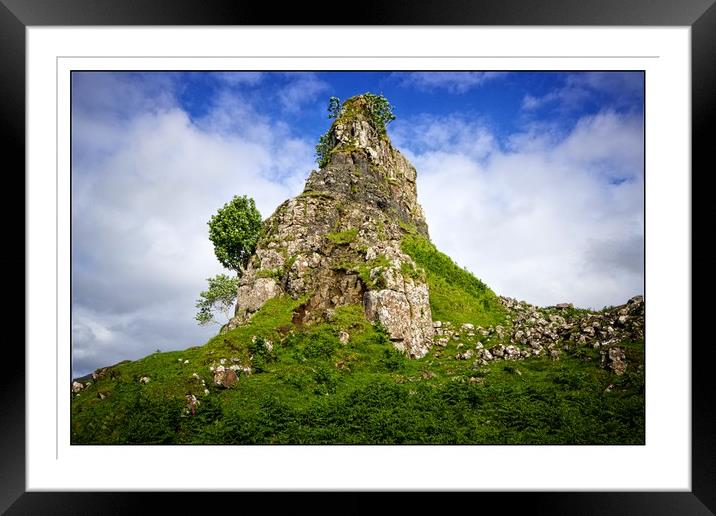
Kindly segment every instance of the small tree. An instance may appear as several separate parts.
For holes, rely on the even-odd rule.
[[[233,196],[235,197],[215,214],[209,222],[209,237],[214,246],[215,255],[223,266],[234,271],[241,277],[248,262],[255,251],[262,225],[262,219],[253,199],[246,196]]]
[[[200,298],[195,305],[199,310],[195,318],[202,325],[213,323],[221,325],[222,323],[216,320],[215,316],[217,311],[223,313],[227,320],[231,318],[231,311],[236,300],[239,281],[239,277],[231,277],[224,274],[220,274],[212,278],[207,279],[209,286],[207,290],[200,293]]]
[[[328,118],[330,119],[339,118],[341,111],[341,106],[340,99],[332,95],[329,99],[328,113],[329,112]]]
[[[395,116],[393,113],[394,106],[390,104],[387,98],[383,95],[377,95],[369,93],[365,93],[363,96],[367,101],[373,124],[381,133],[385,134],[387,124],[395,120]]]

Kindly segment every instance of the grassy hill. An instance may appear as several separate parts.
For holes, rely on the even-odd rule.
[[[481,366],[455,356],[475,344],[479,337],[451,340],[445,347],[434,346],[424,358],[410,361],[394,349],[384,330],[365,319],[361,305],[339,308],[329,323],[301,327],[292,323],[293,311],[303,302],[285,296],[268,301],[247,325],[216,336],[203,346],[173,352],[157,353],[101,371],[93,382],[72,398],[72,444],[406,444],[410,443],[477,444],[634,444],[644,443],[644,396],[643,341],[623,342],[633,366],[622,376],[599,366],[599,351],[586,347],[573,347],[557,360],[542,356],[517,361],[497,360]],[[459,324],[468,322],[480,326],[510,325],[510,316],[497,297],[484,283],[456,265],[424,238],[409,232],[403,240],[402,250],[411,256],[427,278],[433,319]],[[235,367],[239,379],[227,389],[213,384],[216,367]],[[497,344],[487,339],[485,348]]]

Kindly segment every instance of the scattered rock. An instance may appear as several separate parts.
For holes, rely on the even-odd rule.
[[[185,396],[186,402],[186,409],[192,416],[195,415],[197,407],[200,403],[194,394],[189,394]]]
[[[468,349],[463,353],[459,353],[455,355],[455,359],[460,360],[469,360],[467,359],[473,358],[472,357],[474,353],[472,349]]]
[[[244,374],[249,375],[253,372],[250,366],[246,366],[241,364],[231,364],[233,365],[227,367],[237,373],[240,372]]]
[[[504,355],[506,359],[516,359],[520,357],[521,353],[519,349],[513,345],[509,345],[505,347],[504,351]]]
[[[350,337],[349,333],[344,331],[340,331],[339,336],[339,340],[342,345],[346,345],[349,341]]]
[[[238,379],[236,372],[231,368],[225,368],[221,366],[216,367],[214,373],[214,384],[218,387],[229,388],[235,384]]]
[[[147,384],[151,381],[150,377],[144,376],[143,376],[139,379],[139,383],[142,384]]]
[[[72,386],[72,392],[76,394],[80,392],[85,388],[83,384],[79,382],[75,381],[73,381]]]

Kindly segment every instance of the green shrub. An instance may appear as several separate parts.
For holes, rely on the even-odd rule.
[[[313,374],[313,379],[316,383],[316,387],[313,393],[318,394],[335,393],[339,379],[339,375],[327,365],[319,365]]]
[[[253,356],[251,363],[252,369],[256,372],[262,372],[266,371],[269,363],[276,361],[277,356],[274,350],[270,350],[265,339],[262,337],[258,336],[250,342],[248,346],[248,349]]]
[[[338,339],[331,329],[326,327],[319,327],[307,332],[294,333],[286,338],[284,342],[285,346],[292,349],[294,358],[299,361],[319,359],[328,359],[332,358],[336,350],[340,345]]]
[[[170,444],[174,442],[180,422],[181,413],[184,407],[183,400],[174,398],[160,399],[150,397],[140,389],[135,388],[126,410],[126,416],[122,422],[120,443],[133,444]]]
[[[391,347],[387,348],[383,351],[383,355],[381,359],[381,364],[386,370],[394,372],[402,368],[404,364],[406,359],[402,352],[401,352]]]

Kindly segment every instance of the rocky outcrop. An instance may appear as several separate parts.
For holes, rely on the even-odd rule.
[[[327,135],[328,148],[325,166],[311,173],[302,194],[283,203],[265,222],[263,235],[240,283],[235,316],[225,328],[230,329],[244,323],[268,300],[283,294],[307,300],[295,314],[294,323],[304,324],[328,320],[337,306],[361,304],[368,319],[383,324],[395,346],[411,357],[422,357],[428,350],[434,336],[426,281],[410,257],[401,251],[400,242],[406,231],[415,231],[428,238],[428,231],[423,212],[417,200],[415,168],[391,144],[383,129],[373,123],[365,97],[359,96],[345,101],[342,111]]]
[[[458,360],[466,360],[474,357],[476,366],[483,365],[493,360],[518,360],[536,356],[547,356],[557,361],[562,351],[582,347],[589,347],[599,350],[602,366],[618,375],[624,374],[628,363],[622,343],[644,340],[645,304],[642,296],[636,296],[625,304],[596,312],[575,309],[570,305],[565,304],[542,308],[505,297],[500,298],[508,313],[506,324],[483,328],[469,323],[458,326],[442,321],[434,321],[435,344],[444,348],[451,342],[456,342],[461,352],[454,356]],[[470,343],[471,349],[463,349],[466,343]]]

